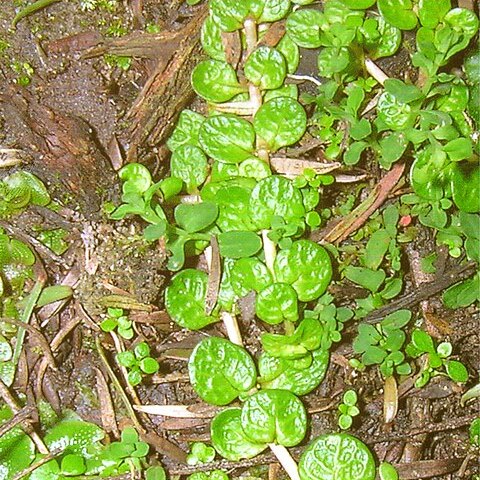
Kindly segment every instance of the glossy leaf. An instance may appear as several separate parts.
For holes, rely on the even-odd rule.
[[[219,234],[218,239],[220,253],[223,257],[236,258],[251,257],[257,253],[262,247],[262,242],[260,237],[256,233],[248,231],[228,231],[223,233]]]
[[[401,31],[396,27],[385,21],[385,20],[381,15],[378,19],[378,33],[380,34],[380,38],[376,38],[374,41],[365,43],[372,59],[376,59],[394,55],[400,47],[402,38]]]
[[[452,193],[454,202],[461,211],[469,213],[473,213],[480,212],[480,166],[475,164],[472,168],[470,165],[455,165],[452,174]]]
[[[299,9],[290,14],[287,19],[286,26],[287,32],[289,36],[298,46],[306,48],[319,48],[322,44],[321,37],[322,27],[326,26],[327,24],[323,14],[317,10],[305,9]]]
[[[298,307],[298,301],[296,292],[290,285],[281,283],[275,283],[260,291],[256,298],[255,309],[256,315],[262,320],[270,324],[277,324],[286,321],[296,322],[299,318]]]
[[[286,76],[286,63],[282,54],[277,50],[273,48],[262,46],[253,51],[247,59],[244,66],[244,73],[246,78],[252,83],[262,89],[272,89],[279,88],[283,83]]]
[[[306,113],[302,106],[295,99],[287,97],[278,97],[267,102],[262,105],[254,117],[254,128],[258,136],[266,142],[270,150],[274,152],[283,147],[291,145],[299,141],[305,133],[306,127]]]
[[[292,40],[288,34],[285,34],[275,48],[285,57],[287,68],[287,73],[291,74],[295,73],[298,67],[300,59],[300,54],[299,49],[296,43]]]
[[[428,28],[435,28],[443,19],[446,13],[450,10],[451,6],[451,0],[421,0],[419,4],[418,15],[420,21],[422,25]]]
[[[305,213],[301,191],[293,186],[292,181],[280,176],[271,176],[260,181],[253,190],[251,194],[249,209],[249,213],[251,220],[258,230],[271,228],[272,217],[277,216],[282,217],[286,222],[303,217]]]
[[[414,119],[414,115],[412,112],[412,108],[406,103],[404,103],[399,100],[392,94],[388,92],[383,92],[378,100],[377,109],[379,119],[389,128],[396,131],[398,130],[402,130],[412,125]]]
[[[304,395],[314,390],[322,381],[327,371],[329,359],[329,354],[328,350],[319,349],[312,352],[312,362],[307,368],[294,360],[282,358],[274,357],[266,353],[262,354],[259,360],[258,367],[261,378],[260,379],[263,388],[280,389],[288,390],[297,395]]]
[[[274,22],[280,20],[288,13],[290,6],[290,0],[253,0],[249,3],[251,3],[250,9],[252,13],[255,18],[259,23],[270,22]]]
[[[402,30],[411,30],[415,28],[417,24],[417,17],[413,10],[413,5],[411,0],[378,0],[377,5],[380,13],[385,19],[388,22],[394,26]]]
[[[301,480],[329,480],[334,478],[337,480],[375,480],[375,461],[369,449],[357,438],[347,434],[342,433],[340,434],[330,434],[322,435],[313,441],[307,448],[302,455],[299,462],[299,471]]]
[[[238,297],[245,297],[249,292],[254,291],[259,292],[271,284],[273,280],[271,274],[264,263],[256,258],[242,258],[234,262],[230,275],[231,286]]]
[[[241,417],[241,425],[246,435],[251,441],[259,443],[276,443],[287,447],[296,445],[302,441],[306,433],[307,423],[306,411],[301,401],[292,393],[286,390],[263,390],[248,397],[243,406]]]
[[[172,155],[170,163],[171,173],[174,177],[181,178],[187,186],[187,191],[191,192],[205,181],[208,171],[208,167],[207,158],[200,148],[192,145],[183,145],[176,149]]]
[[[236,73],[231,65],[223,61],[211,59],[199,63],[194,69],[192,73],[192,86],[196,93],[207,101],[219,103],[228,101],[241,92],[245,91],[245,88],[238,82]]]
[[[222,411],[216,415],[211,424],[211,434],[212,444],[218,453],[223,457],[232,461],[237,461],[242,459],[253,458],[267,448],[267,443],[261,443],[253,442],[246,436],[241,424],[241,418],[242,410],[238,408],[229,408]]]
[[[208,118],[202,125],[199,135],[200,144],[206,153],[215,160],[228,163],[239,163],[251,157],[254,150],[255,137],[255,133],[252,126],[249,122],[234,115],[218,115]]]
[[[214,223],[218,215],[218,208],[216,204],[209,202],[203,202],[196,204],[181,204],[176,207],[174,212],[175,220],[181,228],[190,233],[201,231]]]
[[[224,46],[222,40],[222,33],[221,29],[212,16],[208,16],[203,25],[201,31],[201,41],[204,51],[212,58],[216,60],[223,61],[227,60]]]
[[[195,348],[190,357],[188,366],[191,383],[198,395],[206,402],[215,405],[226,405],[232,402],[242,392],[246,392],[255,386],[256,380],[256,369],[252,358],[244,349],[224,339],[216,337],[210,337],[201,341]]]
[[[172,320],[182,327],[197,330],[218,320],[216,318],[205,314],[205,301],[207,288],[208,278],[207,274],[198,270],[186,269],[175,275],[165,292],[165,307]]]
[[[224,31],[234,31],[242,27],[245,20],[250,12],[249,11],[250,2],[239,2],[236,0],[211,0],[209,3],[210,10],[214,19]]]
[[[313,300],[317,298],[324,293],[332,277],[332,268],[330,259],[328,254],[324,248],[317,244],[308,240],[301,240],[293,242],[291,249],[280,251],[275,260],[274,268],[277,281],[289,284],[296,290],[299,300],[305,302]]]
[[[468,378],[468,372],[465,366],[461,362],[453,360],[450,360],[445,363],[446,372],[451,379],[456,382],[462,383],[467,382]]]
[[[168,148],[173,152],[179,147],[186,144],[198,146],[198,136],[200,128],[205,118],[200,114],[190,110],[186,109],[180,113],[177,124],[172,134],[168,140],[167,143]]]

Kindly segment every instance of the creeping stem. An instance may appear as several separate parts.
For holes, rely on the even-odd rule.
[[[287,473],[291,480],[300,480],[299,472],[298,471],[298,467],[295,461],[286,447],[272,443],[268,445],[270,449]]]

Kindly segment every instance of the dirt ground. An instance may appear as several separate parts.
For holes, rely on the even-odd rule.
[[[151,381],[136,388],[140,403],[171,404],[193,404],[199,402],[188,382],[186,359],[199,338],[199,333],[180,331],[162,311],[162,291],[169,274],[165,267],[166,253],[159,247],[140,249],[142,226],[132,221],[110,222],[101,211],[102,202],[118,200],[119,185],[115,171],[123,159],[141,160],[161,176],[167,171],[164,141],[179,108],[192,98],[188,85],[188,69],[175,80],[175,96],[165,95],[147,106],[142,96],[161,64],[179,55],[177,41],[187,43],[195,55],[194,37],[181,36],[202,15],[202,6],[188,7],[180,0],[169,2],[146,1],[139,12],[140,1],[119,1],[114,12],[102,7],[83,11],[80,0],[63,0],[20,21],[16,29],[9,27],[20,1],[3,1],[0,10],[0,149],[17,149],[24,162],[19,166],[41,176],[63,207],[56,213],[39,209],[30,210],[8,224],[14,233],[34,238],[35,226],[67,228],[71,245],[67,253],[59,258],[40,251],[51,285],[67,279],[76,285],[75,298],[59,313],[43,312],[48,321],[43,331],[48,339],[75,322],[56,354],[58,369],[46,372],[42,386],[36,381],[41,357],[33,339],[28,338],[27,351],[14,391],[45,397],[57,410],[71,408],[84,419],[101,424],[100,394],[97,388],[99,370],[109,377],[94,342],[98,337],[111,363],[115,345],[99,329],[100,315],[105,309],[105,296],[126,294],[134,306],[137,332],[149,341],[162,368]],[[468,451],[468,424],[480,412],[479,403],[472,402],[460,409],[459,398],[465,389],[439,376],[424,389],[405,388],[394,425],[386,426],[382,423],[382,377],[376,373],[357,375],[347,364],[353,332],[334,350],[328,374],[318,389],[303,398],[312,415],[311,436],[337,430],[337,408],[342,391],[350,387],[359,392],[361,415],[351,432],[371,446],[378,458],[405,464],[401,478],[453,479]],[[140,419],[150,436],[153,457],[160,459],[171,475],[185,475],[197,470],[180,463],[190,441],[209,440],[209,418],[181,421],[141,414]],[[474,380],[480,370],[480,315],[476,307],[456,311],[446,310],[436,295],[425,305],[434,327],[440,325],[438,335],[454,344],[454,353],[467,367]],[[111,42],[125,33],[133,35],[158,25],[158,38],[140,42],[141,54],[134,58],[126,71],[103,55],[105,51],[126,52],[133,47]],[[267,480],[272,457],[261,455],[252,460],[237,463],[219,462],[235,479],[246,473]],[[129,423],[122,400],[111,387],[111,391],[119,424]],[[436,246],[427,235],[412,248],[431,252]],[[243,328],[251,328],[251,351],[259,350],[258,331],[245,324]],[[397,60],[383,67],[390,73],[405,67]],[[473,460],[463,478],[470,478],[480,470]],[[345,305],[352,304],[349,292],[340,288],[339,295]],[[149,125],[149,108],[156,109],[159,122]],[[222,334],[221,327],[213,327],[206,332]],[[13,171],[4,168],[0,176]],[[409,281],[407,291],[414,289]],[[43,321],[40,313],[37,326]]]

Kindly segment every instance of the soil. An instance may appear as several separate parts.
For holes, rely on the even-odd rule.
[[[123,306],[131,310],[138,338],[147,339],[161,365],[160,372],[136,389],[140,403],[201,405],[187,380],[186,357],[202,335],[179,330],[162,311],[162,292],[169,274],[166,268],[166,254],[162,246],[144,247],[141,241],[142,225],[130,221],[110,222],[101,208],[105,201],[118,201],[119,187],[116,172],[123,161],[140,159],[161,177],[166,171],[164,141],[180,108],[192,98],[188,84],[189,70],[200,54],[194,36],[180,35],[203,17],[203,6],[187,7],[183,1],[162,2],[147,0],[118,1],[114,12],[98,7],[91,11],[82,11],[79,0],[64,0],[20,21],[15,31],[9,26],[21,1],[4,1],[0,10],[0,41],[9,44],[0,54],[0,149],[16,149],[21,165],[0,171],[2,177],[18,167],[40,175],[62,207],[55,213],[41,209],[30,210],[8,223],[12,233],[31,240],[38,228],[65,228],[69,233],[70,248],[61,258],[38,250],[49,276],[49,285],[69,279],[75,286],[75,299],[58,312],[40,312],[36,321],[49,341],[74,319],[80,319],[56,351],[57,370],[48,369],[40,385],[37,376],[40,360],[34,337],[27,336],[27,354],[21,363],[24,369],[14,385],[15,394],[25,393],[35,401],[44,396],[57,410],[72,409],[84,419],[102,425],[102,398],[97,387],[99,370],[106,379],[110,378],[94,343],[98,337],[112,366],[115,345],[98,327],[106,306]],[[383,378],[373,369],[358,375],[348,364],[352,335],[347,332],[345,340],[334,350],[328,374],[318,389],[303,398],[312,413],[310,435],[337,431],[337,407],[343,390],[353,388],[359,393],[361,414],[351,431],[372,447],[378,459],[400,464],[401,478],[429,478],[444,480],[453,479],[468,451],[468,426],[480,409],[477,401],[460,408],[459,397],[474,381],[462,388],[441,376],[434,379],[426,388],[406,390],[400,400],[398,414],[393,424],[385,425],[382,420]],[[473,380],[480,369],[480,314],[474,307],[457,311],[445,310],[438,296],[428,299],[423,317],[428,319],[430,334],[453,343],[455,356],[466,365]],[[209,439],[208,418],[183,421],[139,414],[139,419],[148,434],[156,434],[149,461],[161,460],[172,477],[202,470],[180,462],[191,441]],[[159,39],[163,47],[146,51],[134,58],[128,71],[107,63],[103,55],[90,54],[93,48],[120,48],[111,35],[113,26],[121,25],[133,35],[148,25],[156,25],[168,35]],[[150,104],[141,96],[148,81],[153,85],[167,62],[182,55],[178,45],[188,46],[191,57],[175,79],[175,91],[167,94],[149,93]],[[268,468],[274,462],[268,454],[240,463],[220,462],[235,479],[247,474],[262,479],[283,478],[281,472],[274,478]],[[259,330],[244,311],[243,324],[251,353],[259,350]],[[404,74],[409,68],[406,52],[382,66],[389,75]],[[121,398],[109,382],[118,423],[122,426],[130,421]],[[12,67],[27,63],[34,69],[28,86],[19,85],[20,75]],[[428,234],[412,248],[429,252],[436,248]],[[347,306],[352,300],[348,284],[335,291]],[[463,478],[470,478],[480,470],[472,459]],[[412,273],[405,255],[405,271],[412,291]],[[222,335],[221,327],[212,327],[204,333]],[[367,172],[378,180],[378,170]],[[155,124],[147,120],[154,114]],[[292,450],[299,455],[303,447]]]

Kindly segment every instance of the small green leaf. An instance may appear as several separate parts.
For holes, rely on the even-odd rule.
[[[230,280],[233,290],[238,297],[243,297],[252,291],[259,292],[271,284],[273,280],[271,274],[265,264],[256,258],[243,258],[236,260],[230,273]]]
[[[326,26],[327,22],[323,14],[319,10],[303,9],[298,9],[288,16],[286,24],[287,32],[290,38],[299,46],[305,48],[319,48],[322,44],[321,36],[322,28]]]
[[[241,409],[237,408],[227,408],[216,415],[211,424],[211,437],[213,446],[222,457],[232,461],[237,461],[242,459],[253,458],[267,448],[267,444],[254,442],[248,439],[241,425]]]
[[[192,86],[196,93],[207,101],[218,103],[225,102],[231,99],[236,95],[246,90],[238,81],[236,73],[233,67],[227,62],[211,59],[199,63],[194,69],[192,73]]]
[[[380,287],[386,278],[386,273],[382,270],[373,270],[366,268],[360,267],[348,266],[344,271],[346,278],[359,285],[369,290],[373,293],[377,292]]]
[[[366,246],[365,252],[362,258],[365,265],[368,268],[375,270],[379,267],[383,260],[384,256],[388,250],[391,238],[388,232],[384,229],[380,229],[373,232]]]
[[[173,152],[180,146],[188,144],[198,146],[198,134],[201,126],[205,118],[200,114],[187,109],[186,109],[181,112],[176,126],[172,134],[168,140],[167,143],[168,148]]]
[[[253,0],[250,7],[252,14],[257,19],[258,23],[273,22],[280,20],[288,13],[290,6],[290,0]]]
[[[433,354],[437,353],[436,352],[434,346],[433,341],[430,335],[423,330],[415,329],[412,333],[412,343],[416,349],[422,352]]]
[[[166,480],[166,475],[165,471],[162,467],[158,466],[153,466],[148,468],[145,472],[145,480]]]
[[[200,144],[206,153],[215,160],[228,163],[239,163],[251,157],[254,151],[255,133],[252,125],[248,121],[233,115],[219,115],[208,118],[202,125],[199,135]]]
[[[343,402],[348,406],[353,406],[357,404],[358,397],[356,391],[354,390],[348,390],[344,393],[343,398]]]
[[[157,361],[153,358],[152,357],[148,357],[143,359],[142,359],[139,364],[140,369],[145,373],[148,374],[152,374],[156,373],[159,369],[159,365]]]
[[[187,191],[191,192],[205,181],[208,171],[208,166],[207,157],[199,147],[188,145],[182,145],[176,149],[172,155],[170,163],[171,173],[173,176],[179,178],[184,181],[187,186]]]
[[[116,359],[119,364],[124,367],[129,368],[133,367],[136,363],[136,359],[134,353],[130,351],[123,351],[125,352],[120,352],[116,355]]]
[[[260,237],[256,233],[248,231],[230,231],[219,234],[218,239],[220,253],[223,257],[236,258],[251,257],[257,253],[262,247],[262,242]]]
[[[174,276],[170,284],[166,289],[165,294],[165,307],[168,313],[173,320],[182,327],[197,330],[202,328],[211,323],[217,321],[217,317],[205,315],[205,302],[208,279],[207,273],[192,269],[185,269]]]
[[[391,464],[386,462],[382,462],[379,467],[379,472],[380,480],[398,480],[399,478],[398,473],[395,468]]]
[[[476,446],[480,446],[480,418],[476,418],[471,424],[469,428],[469,436],[471,445]]]
[[[384,84],[385,90],[394,96],[399,102],[407,104],[417,101],[424,98],[424,94],[416,85],[406,84],[400,80],[396,79],[387,79]]]
[[[211,13],[214,19],[224,31],[234,31],[242,27],[245,20],[250,12],[249,10],[250,6],[250,2],[239,2],[235,0],[210,0],[209,5]]]
[[[83,456],[76,454],[68,454],[62,458],[61,465],[61,469],[62,473],[68,476],[75,476],[84,474],[86,470],[85,460],[84,460]]]
[[[299,462],[299,472],[301,480],[313,480],[326,479],[351,480],[354,478],[358,480],[375,480],[375,462],[373,457],[368,448],[357,438],[347,434],[341,433],[339,434],[328,434],[322,435],[315,439],[307,448],[302,455]]]
[[[469,138],[461,137],[452,140],[447,143],[443,148],[446,153],[450,159],[455,162],[466,159],[469,159],[473,154],[473,147],[472,142]]]
[[[453,360],[450,360],[445,363],[446,370],[448,375],[453,381],[462,383],[467,382],[468,378],[468,372],[465,366],[461,362]]]
[[[274,152],[283,147],[291,145],[299,141],[305,133],[307,120],[305,111],[299,102],[292,98],[286,97],[277,97],[263,104],[257,112],[254,118],[254,127],[258,136],[266,142],[270,150]]]
[[[399,28],[402,30],[411,30],[415,28],[417,24],[417,17],[413,10],[413,5],[411,0],[378,0],[377,5],[381,15],[385,18],[385,20],[394,26]]]
[[[353,423],[353,419],[350,415],[346,414],[341,414],[338,419],[338,424],[341,429],[345,430],[349,429],[352,425]]]
[[[232,402],[242,392],[246,392],[255,386],[256,380],[256,371],[254,362],[246,350],[224,339],[211,337],[201,341],[195,348],[190,357],[188,366],[191,383],[196,392],[206,402],[215,405],[226,405]]]
[[[218,208],[216,204],[209,202],[204,202],[196,204],[181,204],[176,207],[174,213],[175,219],[177,223],[181,228],[190,233],[194,233],[202,230],[210,226],[216,219],[218,215]]]
[[[211,57],[216,60],[223,61],[227,61],[226,55],[221,36],[222,32],[220,27],[212,16],[208,16],[202,26],[201,33],[201,41],[204,51]]]
[[[256,315],[264,322],[274,325],[286,321],[295,322],[299,318],[297,293],[290,285],[283,283],[275,283],[260,291],[256,298],[255,309]]]
[[[301,442],[305,435],[307,426],[306,410],[301,401],[292,393],[286,390],[264,390],[256,393],[247,398],[242,408],[241,423],[243,429],[247,437],[252,441],[258,443],[275,443],[289,447],[294,446]]]
[[[262,89],[275,89],[280,87],[283,83],[286,76],[286,63],[284,57],[280,52],[273,48],[263,46],[256,49],[247,59],[244,66],[244,73],[246,78],[252,83]]]
[[[480,167],[478,164],[473,166],[469,165],[455,164],[452,173],[452,179],[451,183],[454,202],[461,211],[472,213],[480,212]]]

